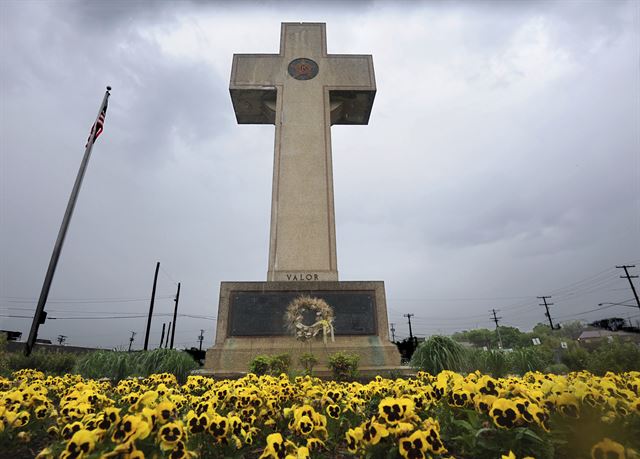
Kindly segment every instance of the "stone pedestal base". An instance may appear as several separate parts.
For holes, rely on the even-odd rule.
[[[359,365],[361,369],[396,367],[400,367],[400,357],[397,347],[391,342],[384,343],[376,336],[368,337],[336,337],[335,342],[329,342],[325,345],[322,340],[314,341],[310,347],[308,343],[302,343],[292,338],[229,338],[221,345],[215,345],[206,352],[205,368],[212,370],[216,373],[240,373],[248,371],[249,362],[258,355],[290,354],[293,369],[302,369],[299,363],[299,357],[305,353],[311,353],[318,359],[318,363],[314,368],[314,372],[321,372],[328,371],[328,355],[341,351],[360,355]]]
[[[328,371],[327,363],[329,355],[339,351],[360,355],[360,370],[370,373],[379,370],[391,370],[400,367],[400,355],[396,346],[389,341],[386,302],[383,282],[378,281],[364,282],[225,282],[221,283],[216,340],[214,346],[207,351],[204,369],[217,375],[247,373],[251,361],[256,355],[290,354],[293,369],[301,369],[298,359],[304,353],[311,353],[319,360],[313,371],[323,373]],[[292,297],[307,295],[322,297],[333,307],[335,316],[335,341],[318,339],[306,343],[298,341],[284,328],[283,312]]]

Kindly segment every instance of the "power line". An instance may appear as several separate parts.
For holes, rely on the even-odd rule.
[[[56,317],[48,317],[47,320],[91,320],[95,319],[99,320],[104,319],[123,319],[142,318],[147,316],[143,314],[135,314],[137,315],[99,316],[90,316],[62,317],[64,316]],[[216,318],[208,316],[204,316],[185,314],[178,314],[178,317],[186,317],[198,319],[211,320],[217,320]],[[0,314],[0,317],[17,318],[32,318],[32,316],[8,315]],[[174,314],[168,313],[161,313],[159,314],[155,314],[154,317],[166,316],[171,316]]]
[[[175,284],[177,285],[179,283],[164,269],[161,265],[160,269],[166,277],[170,280]]]
[[[107,298],[103,299],[97,298],[92,299],[62,299],[48,300],[47,303],[66,303],[89,304],[116,303],[138,302],[145,301],[149,301],[151,298]],[[0,297],[2,299],[7,303],[20,304],[32,304],[36,299],[13,297]],[[173,298],[173,296],[158,296],[157,299],[168,299]]]
[[[504,300],[519,299],[523,299],[530,298],[527,296],[513,296],[511,297],[462,297],[440,298],[389,298],[388,300],[389,302],[400,301],[480,301],[484,300],[489,301]]]
[[[620,306],[616,304],[612,304],[610,305],[604,306],[602,307],[589,310],[571,314],[567,315],[561,316],[556,317],[556,319],[560,319],[574,317],[576,316],[588,314],[593,312],[597,312],[616,306]]]

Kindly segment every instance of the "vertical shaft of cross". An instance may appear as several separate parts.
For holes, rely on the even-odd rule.
[[[367,124],[375,93],[375,82],[371,55],[327,55],[325,25],[320,23],[284,23],[281,28],[280,54],[246,54],[234,55],[230,87],[231,96],[238,122],[242,124],[275,124],[275,140],[268,281],[338,281],[331,143],[331,124]]]
[[[325,280],[337,280],[337,275],[333,191],[331,160],[330,129],[325,118],[322,86],[312,80],[290,84],[282,93],[283,109],[276,122],[276,137],[279,141],[275,151],[277,167],[274,171],[274,183],[268,280],[278,280],[277,272],[285,272],[294,276],[299,272],[304,273],[322,274]],[[309,104],[296,103],[302,93],[310,100]]]

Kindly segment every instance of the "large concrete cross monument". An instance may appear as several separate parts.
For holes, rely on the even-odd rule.
[[[376,91],[372,57],[368,55],[343,55],[327,54],[325,23],[282,23],[279,54],[234,54],[229,88],[238,124],[275,124],[275,144],[272,197],[269,261],[267,279],[271,281],[338,281],[336,246],[331,144],[331,124],[367,124]]]
[[[206,353],[205,370],[219,376],[230,376],[245,373],[255,355],[289,354],[294,366],[299,367],[299,357],[311,350],[319,362],[316,374],[328,374],[327,360],[333,352],[343,351],[357,354],[360,358],[360,372],[372,374],[399,369],[400,355],[396,346],[390,343],[384,281],[338,281],[331,151],[331,124],[367,124],[376,91],[372,60],[370,55],[329,55],[326,51],[325,24],[313,23],[282,23],[279,54],[235,54],[232,63],[230,91],[236,117],[240,124],[276,124],[268,275],[266,282],[221,282],[217,318],[215,344]],[[286,307],[301,296],[309,296],[322,299],[333,308],[335,340],[298,342],[285,323]]]

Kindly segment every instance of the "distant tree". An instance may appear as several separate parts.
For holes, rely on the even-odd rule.
[[[608,371],[616,372],[635,371],[640,371],[640,350],[636,344],[629,342],[622,342],[617,339],[612,342],[604,341],[589,355],[587,363],[587,369],[597,375],[603,375]]]
[[[626,324],[625,319],[621,318],[607,318],[590,323],[591,326],[608,330],[615,331],[622,329]]]
[[[585,328],[580,321],[571,321],[573,322],[568,322],[561,324],[561,328],[557,331],[559,335],[572,340],[577,340],[581,334],[585,329]]]
[[[566,365],[572,371],[578,371],[587,369],[589,366],[589,352],[583,348],[579,346],[573,346],[561,355],[561,359],[562,363]]]
[[[485,347],[492,348],[497,348],[499,343],[497,331],[483,328],[481,329],[467,330],[455,333],[452,338],[457,341],[468,342],[479,348]],[[532,345],[531,338],[528,333],[523,333],[517,327],[499,326],[500,336],[504,348],[514,348],[527,347]]]
[[[535,337],[542,338],[542,337],[551,335],[553,332],[553,330],[551,330],[550,326],[542,323],[538,323],[537,325],[533,327],[533,335],[535,335]]]
[[[460,332],[454,333],[452,336],[453,339],[460,342],[468,342],[472,344],[476,347],[492,347],[494,343],[495,333],[485,328],[480,329],[468,330]]]
[[[499,329],[502,342],[503,348],[518,348],[531,346],[532,344],[528,334],[521,332],[518,328],[514,327],[504,326],[500,326]],[[496,339],[497,342],[497,336]]]

